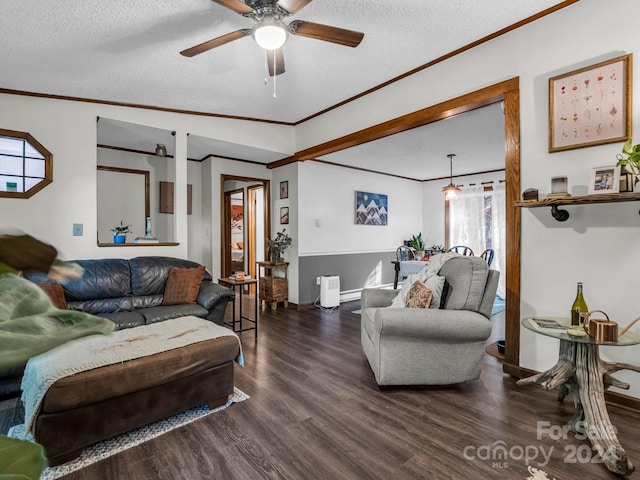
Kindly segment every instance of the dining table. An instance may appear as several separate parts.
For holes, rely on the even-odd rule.
[[[428,263],[428,261],[420,260],[399,260],[391,260],[391,263],[394,264],[394,289],[396,289],[400,278],[403,280],[409,275],[418,274]]]

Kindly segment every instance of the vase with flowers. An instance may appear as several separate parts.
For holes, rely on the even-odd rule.
[[[286,233],[286,228],[281,231],[282,232],[277,232],[275,239],[267,239],[269,250],[269,258],[272,263],[278,263],[283,261],[283,252],[291,245],[292,241],[291,237]]]
[[[623,146],[622,150],[622,154],[617,154],[616,157],[618,161],[616,166],[621,166],[628,172],[632,174],[633,178],[633,191],[637,193],[640,192],[640,144],[632,145],[632,138],[630,137]]]

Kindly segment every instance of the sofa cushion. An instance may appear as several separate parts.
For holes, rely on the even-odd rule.
[[[194,303],[192,304],[161,306],[136,310],[136,312],[143,316],[145,319],[145,324],[149,324],[191,315],[202,318],[206,318],[210,311],[199,305]]]
[[[120,297],[96,299],[90,299],[79,301],[68,301],[68,309],[82,311],[96,315],[103,316],[103,314],[121,312],[132,311],[134,308],[134,299],[137,297],[126,296]]]
[[[170,305],[196,303],[205,268],[202,266],[194,268],[170,268],[163,296],[163,305]]]
[[[84,271],[83,275],[78,279],[67,282],[64,286],[66,297],[68,301],[76,301],[102,299],[114,298],[128,296],[131,292],[131,279],[129,265],[128,261],[124,259],[103,259],[99,260],[75,260],[74,262],[81,266]]]
[[[100,314],[100,316],[107,319],[112,321],[116,326],[116,330],[120,330],[145,325],[146,322],[144,317],[139,313],[135,311],[127,311],[123,312],[119,312]]]
[[[201,266],[197,263],[187,260],[169,257],[154,257],[138,257],[130,259],[129,263],[131,270],[131,289],[133,295],[149,295],[162,294],[164,291],[170,267],[183,268],[193,268]],[[203,280],[211,280],[210,274],[205,271]]]
[[[59,309],[65,310],[68,308],[66,300],[64,294],[64,290],[61,284],[42,284],[38,286],[48,295],[51,300],[54,306]]]

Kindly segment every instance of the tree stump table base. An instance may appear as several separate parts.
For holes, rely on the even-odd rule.
[[[594,449],[609,470],[620,475],[629,475],[634,471],[634,467],[627,457],[626,453],[617,438],[615,428],[611,423],[606,406],[604,394],[605,390],[611,386],[628,389],[629,385],[612,377],[611,373],[625,369],[640,371],[640,367],[623,363],[610,363],[600,360],[598,344],[592,343],[583,343],[560,339],[559,358],[557,364],[549,370],[518,381],[517,385],[539,384],[546,389],[558,388],[558,400],[562,402],[567,395],[572,397],[575,407],[575,412],[568,425],[572,432],[584,434],[589,438]]]

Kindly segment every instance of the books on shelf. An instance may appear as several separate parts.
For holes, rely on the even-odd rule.
[[[530,322],[532,326],[538,330],[542,331],[557,332],[561,332],[566,331],[567,327],[562,325],[555,320],[550,319],[536,318],[529,318]]]
[[[157,237],[136,237],[134,241],[134,243],[159,243],[159,241]]]

